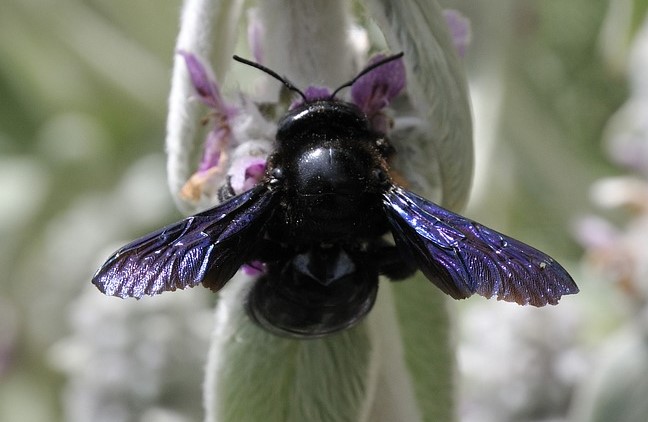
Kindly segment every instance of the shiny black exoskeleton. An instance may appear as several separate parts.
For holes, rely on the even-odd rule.
[[[308,98],[288,81],[263,66],[235,57],[239,61],[256,67],[278,79],[291,90],[299,93],[304,101],[286,114],[278,123],[275,151],[269,157],[264,178],[249,191],[231,197],[215,207],[149,234],[117,250],[94,275],[93,283],[105,294],[123,297],[140,297],[202,284],[217,292],[229,281],[243,264],[260,261],[266,264],[266,273],[255,281],[247,296],[246,307],[250,316],[263,327],[274,333],[303,338],[323,336],[354,325],[368,313],[376,298],[379,274],[395,279],[407,277],[417,268],[441,290],[457,300],[475,294],[537,306],[557,303],[561,296],[578,292],[578,288],[568,273],[552,258],[532,247],[445,209],[396,184],[390,175],[387,161],[393,150],[386,138],[372,130],[366,117],[355,105],[335,99],[336,90],[328,99]],[[351,85],[361,76],[386,63],[401,58],[402,54],[383,59],[366,68],[355,78],[338,89]],[[383,239],[389,232],[394,243]]]
[[[322,100],[303,104],[290,112],[278,123],[277,150],[268,161],[268,173],[278,186],[278,205],[267,225],[268,241],[264,246],[265,250],[280,251],[277,256],[259,256],[268,266],[268,274],[257,282],[250,295],[248,310],[255,319],[268,329],[299,336],[324,335],[347,327],[357,322],[371,309],[376,297],[379,273],[387,271],[392,278],[405,276],[415,271],[415,267],[405,265],[395,247],[387,245],[381,238],[390,228],[383,210],[382,194],[390,184],[383,137],[371,131],[366,117],[355,105],[335,100]]]

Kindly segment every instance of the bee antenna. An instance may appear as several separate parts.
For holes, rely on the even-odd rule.
[[[250,66],[260,70],[265,73],[280,81],[288,90],[293,91],[299,94],[306,103],[307,99],[304,93],[285,77],[281,76],[274,71],[260,64],[240,57],[234,54],[233,59],[239,62]]]
[[[390,62],[401,58],[404,55],[404,51],[396,54],[386,57],[371,65],[365,68],[352,79],[337,88],[332,94],[330,98],[333,99],[340,90],[347,87],[351,86],[361,77],[379,67]]]

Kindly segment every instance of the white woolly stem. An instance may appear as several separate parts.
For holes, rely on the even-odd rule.
[[[176,53],[174,63],[168,115],[166,144],[168,181],[171,192],[179,208],[185,212],[195,211],[190,204],[183,201],[178,194],[196,168],[194,160],[203,141],[198,135],[201,116],[204,110],[197,101],[192,101],[195,92],[190,80],[184,59]],[[237,29],[241,13],[242,0],[187,0],[184,4],[181,17],[180,30],[176,45],[176,51],[183,50],[194,54],[212,63],[217,79],[221,80],[230,62],[237,35]]]
[[[368,319],[369,328],[378,359],[376,359],[376,372],[375,388],[368,400],[371,407],[367,409],[367,414],[359,420],[369,422],[380,422],[403,421],[413,422],[422,421],[421,413],[416,401],[409,371],[405,364],[405,357],[400,330],[397,318],[391,284],[384,279],[380,286],[378,299]]]
[[[460,210],[466,203],[471,183],[473,164],[473,154],[471,112],[465,76],[449,34],[447,23],[440,7],[435,0],[411,0],[407,1],[369,0],[366,5],[383,32],[388,43],[394,51],[403,51],[408,72],[407,90],[413,104],[425,123],[421,130],[426,136],[418,141],[416,147],[422,156],[435,161],[430,167],[439,171],[439,176],[435,182],[439,183],[442,190],[442,204],[451,209]],[[403,145],[396,144],[397,151],[404,151],[413,147],[410,139],[403,139]],[[401,167],[405,174],[413,167],[404,163]],[[422,170],[415,166],[416,171]]]
[[[280,74],[285,75],[295,84],[303,89],[308,85],[322,85],[334,88],[348,80],[356,71],[353,61],[353,51],[350,47],[350,37],[349,2],[341,0],[321,1],[277,0],[267,0],[260,3],[262,19],[266,28],[265,55],[268,66]]]
[[[252,279],[239,274],[221,292],[215,316],[215,324],[209,352],[204,396],[207,422],[244,422],[248,421],[283,422],[327,422],[366,422],[374,401],[378,377],[390,363],[380,361],[382,350],[375,346],[380,336],[377,330],[369,329],[366,321],[355,327],[321,339],[301,340],[279,337],[258,327],[249,320],[243,305]],[[380,318],[372,313],[369,319]]]

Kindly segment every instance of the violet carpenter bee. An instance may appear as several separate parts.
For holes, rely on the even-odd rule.
[[[256,67],[281,81],[288,89],[299,94],[303,100],[279,120],[275,149],[268,159],[264,177],[255,187],[212,208],[140,238],[115,252],[94,275],[93,282],[106,295],[137,298],[201,284],[217,292],[229,281],[243,264],[260,260],[268,268],[250,290],[246,305],[250,317],[263,327],[277,334],[303,338],[327,335],[354,325],[370,311],[376,297],[380,274],[394,280],[406,278],[419,270],[442,291],[456,299],[466,298],[474,294],[537,306],[556,304],[562,295],[578,293],[577,286],[564,268],[550,257],[532,247],[449,211],[400,186],[391,176],[388,159],[394,152],[385,136],[371,129],[368,119],[356,105],[334,98],[337,92],[376,68],[401,57],[402,53],[384,59],[366,68],[357,76],[324,99],[309,99],[286,79],[260,65],[234,56],[237,61]]]

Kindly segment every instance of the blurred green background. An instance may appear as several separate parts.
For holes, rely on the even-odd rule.
[[[106,390],[91,397],[80,396],[93,381],[84,374],[102,370],[92,355],[98,349],[82,344],[101,322],[92,320],[93,303],[83,295],[99,295],[88,282],[101,259],[121,243],[179,217],[166,187],[163,145],[167,96],[181,1],[4,0],[0,8],[0,291],[0,421],[16,421],[99,420],[100,404],[84,413],[76,402],[101,402]],[[628,50],[643,21],[647,1],[494,0],[483,2],[467,1],[441,2],[465,13],[473,22],[473,41],[465,59],[473,96],[476,131],[477,169],[469,216],[545,250],[572,270],[583,293],[546,312],[519,311],[533,319],[552,323],[523,326],[502,333],[493,328],[518,319],[516,309],[500,303],[461,303],[459,365],[464,379],[460,413],[462,421],[577,420],[586,401],[579,392],[594,368],[597,354],[608,337],[633,317],[612,284],[591,275],[581,264],[582,251],[571,228],[579,218],[597,211],[589,198],[590,185],[602,177],[625,172],[612,164],[603,147],[605,125],[630,94],[627,79]],[[162,409],[154,412],[128,403],[128,394],[118,392],[122,378],[111,385],[111,404],[105,420],[196,420],[200,414],[200,391],[203,349],[188,352],[172,348],[153,373],[159,376],[145,386],[147,400]],[[520,358],[518,346],[490,349],[489,342],[515,341],[520,334],[547,328],[539,349],[514,380],[506,377],[516,374],[506,363]],[[545,367],[537,362],[564,356],[569,351],[565,365],[577,367],[566,380],[549,378],[524,369]],[[209,309],[205,292],[183,292],[149,313],[161,313],[176,300],[191,308]],[[211,321],[202,312],[199,325],[190,317],[182,327],[198,327],[192,341],[203,346]],[[491,377],[471,372],[481,349],[484,364],[500,375]],[[527,395],[492,398],[496,392],[520,391],[516,382],[527,382]],[[129,342],[144,363],[151,360],[130,338]],[[569,329],[554,341],[552,326]],[[118,320],[119,315],[103,309],[101,315]],[[163,330],[167,346],[175,336]],[[180,375],[172,372],[174,368],[189,368]],[[625,214],[611,216],[623,222]]]

